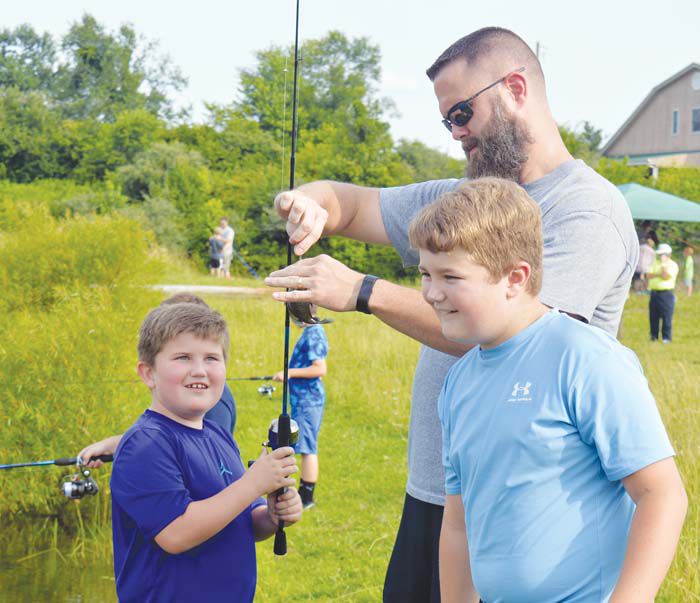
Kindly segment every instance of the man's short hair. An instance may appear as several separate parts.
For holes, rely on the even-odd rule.
[[[534,297],[541,289],[542,277],[543,245],[540,208],[519,185],[511,181],[495,178],[482,178],[463,183],[456,190],[444,194],[421,211],[411,223],[408,235],[414,248],[427,250],[434,253],[451,251],[458,249],[465,251],[475,263],[484,266],[495,280],[503,279],[521,260],[530,264],[531,272],[526,289]]]
[[[163,303],[148,314],[143,322],[139,331],[138,348],[138,359],[150,366],[154,366],[156,356],[170,340],[184,333],[190,333],[200,338],[214,340],[221,344],[225,361],[228,361],[229,339],[229,332],[224,318],[217,312],[204,303]]]
[[[445,50],[426,71],[428,78],[433,81],[441,70],[448,64],[458,59],[464,60],[467,64],[472,65],[491,56],[507,57],[513,65],[509,69],[517,69],[524,66],[530,77],[541,82],[542,87],[544,87],[544,75],[539,59],[523,39],[513,32],[507,29],[498,27],[486,27],[471,33],[458,40]]]

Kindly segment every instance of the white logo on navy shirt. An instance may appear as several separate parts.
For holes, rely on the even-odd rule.
[[[528,402],[533,400],[530,396],[530,390],[532,383],[528,381],[522,386],[519,381],[513,385],[513,389],[511,393],[512,397],[508,399],[508,402]]]

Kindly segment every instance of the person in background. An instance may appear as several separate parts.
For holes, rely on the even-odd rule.
[[[223,254],[224,242],[222,236],[222,229],[218,227],[214,229],[214,234],[209,238],[210,272],[210,276],[221,277],[224,275],[223,268]]]
[[[299,491],[304,510],[315,506],[314,493],[319,474],[318,451],[318,435],[320,430],[326,399],[325,389],[322,380],[327,371],[328,341],[322,324],[307,324],[294,321],[303,331],[294,348],[288,369],[291,416],[299,425],[299,439],[294,451],[302,455]],[[274,375],[273,380],[283,382],[283,370]]]
[[[649,307],[650,333],[651,341],[657,341],[659,337],[659,326],[661,322],[661,334],[663,343],[667,344],[672,341],[672,322],[676,298],[674,293],[679,266],[671,257],[672,249],[667,243],[661,243],[656,251],[657,258],[652,265],[648,274],[649,286],[651,293]]]
[[[230,269],[233,253],[233,245],[235,233],[233,229],[229,224],[227,217],[222,217],[220,221],[221,237],[224,244],[222,252],[223,256],[222,270],[224,275],[227,279],[231,279]]]
[[[655,259],[655,248],[658,243],[657,234],[653,231],[649,231],[646,238],[641,242],[639,253],[639,258],[633,279],[633,285],[636,293],[643,293],[647,291],[647,283],[646,276]]]
[[[694,271],[694,249],[690,246],[686,246],[684,249],[684,258],[683,279],[686,289],[688,297],[692,296]]]

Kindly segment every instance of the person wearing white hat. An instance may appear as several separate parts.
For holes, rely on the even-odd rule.
[[[663,343],[670,343],[672,339],[672,321],[676,298],[674,292],[679,266],[671,257],[672,249],[670,245],[662,242],[656,250],[657,258],[652,265],[648,274],[649,282],[649,288],[651,292],[649,307],[650,335],[652,341],[657,341],[659,337],[659,327],[661,323],[661,334]]]

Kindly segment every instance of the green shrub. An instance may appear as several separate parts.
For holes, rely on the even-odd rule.
[[[144,391],[129,383],[111,383],[115,381],[134,378],[136,335],[140,321],[148,309],[158,304],[162,295],[142,286],[159,278],[164,263],[152,249],[152,238],[135,222],[121,215],[57,220],[51,217],[47,209],[23,207],[23,219],[17,227],[0,235],[0,375],[6,391],[0,428],[0,459],[4,462],[47,459],[75,455],[84,444],[117,430],[143,410]],[[74,511],[57,490],[63,469],[20,469],[0,475],[0,513],[67,514],[75,521]]]

